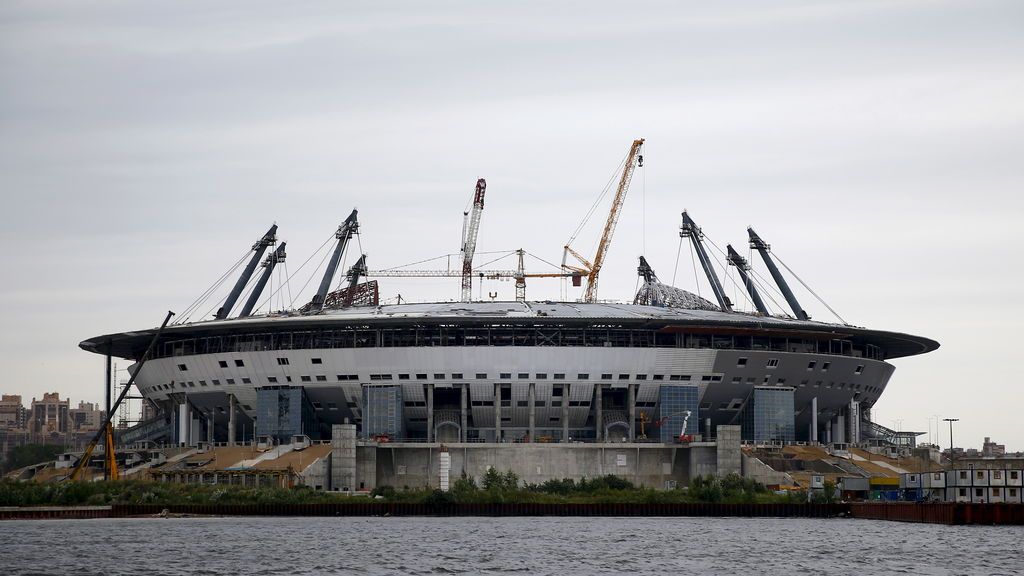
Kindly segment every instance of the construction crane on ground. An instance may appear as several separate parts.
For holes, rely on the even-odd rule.
[[[472,262],[475,252],[481,216],[484,205],[484,198],[486,190],[486,180],[480,177],[476,184],[472,207],[469,212],[464,212],[464,218],[461,248],[462,258],[462,269],[461,302],[470,302],[472,298]]]
[[[111,479],[116,480],[120,477],[117,469],[112,422],[118,408],[128,394],[136,378],[151,355],[160,336],[170,320],[174,316],[174,312],[168,311],[164,321],[154,334],[152,339],[139,361],[135,370],[106,415],[102,424],[89,443],[73,469],[65,480],[79,480],[101,438],[104,442],[105,448],[104,460]]]
[[[588,278],[583,301],[588,302],[594,302],[596,297],[599,274],[604,262],[635,168],[643,162],[640,151],[645,139],[641,138],[633,141],[625,162],[607,220],[593,261],[589,261],[570,246],[571,241],[564,246],[562,269],[575,273],[580,276],[573,276],[573,286],[579,286],[579,277],[584,275]],[[570,254],[580,262],[581,266],[567,265],[566,260]]]

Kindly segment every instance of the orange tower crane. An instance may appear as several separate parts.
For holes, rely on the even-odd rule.
[[[642,138],[633,141],[625,162],[611,207],[596,254],[592,262],[588,260],[568,245],[564,246],[564,250],[562,268],[588,277],[584,297],[584,302],[594,302],[596,297],[599,274],[604,262],[635,168],[638,164],[642,165],[642,158],[640,150],[644,142]],[[568,253],[576,258],[582,266],[570,266],[565,263]]]

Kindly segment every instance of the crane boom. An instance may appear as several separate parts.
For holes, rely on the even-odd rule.
[[[462,268],[461,301],[466,302],[472,301],[472,262],[475,252],[481,216],[484,205],[484,197],[486,189],[486,180],[480,177],[476,184],[472,208],[468,216],[464,221],[462,244],[463,263]]]
[[[594,302],[596,297],[598,277],[610,245],[613,234],[636,166],[640,157],[640,150],[644,142],[642,138],[633,141],[625,162],[607,220],[605,224],[596,254],[591,264],[580,256],[568,246],[565,247],[566,252],[571,254],[583,263],[585,270],[581,270],[562,264],[565,269],[581,271],[587,273],[587,285],[584,296],[584,302]]]
[[[128,382],[112,405],[103,422],[87,446],[71,472],[64,480],[77,480],[87,466],[93,452],[101,439],[106,437],[107,461],[107,466],[111,466],[113,448],[112,425],[113,418],[118,408],[128,394],[138,375],[149,358],[167,324],[175,314],[169,310],[163,322],[155,332],[147,348],[139,359],[133,372]]]

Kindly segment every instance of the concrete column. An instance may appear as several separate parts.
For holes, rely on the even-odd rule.
[[[186,447],[191,445],[191,421],[192,417],[191,412],[191,407],[186,398],[186,401],[180,405],[178,413],[179,417],[179,443],[183,443]]]
[[[838,443],[846,443],[845,426],[845,418],[841,412],[836,418],[836,423],[835,430],[834,441]]]
[[[859,407],[856,400],[851,400],[848,410],[849,420],[849,427],[850,431],[849,436],[849,441],[852,445],[858,443],[860,439],[859,428]]]
[[[604,440],[603,423],[602,392],[602,384],[595,384],[594,388],[595,392],[595,416],[596,438],[599,442]]]
[[[529,442],[536,442],[536,431],[535,427],[536,411],[535,401],[536,395],[535,383],[530,383],[528,388],[529,418]]]
[[[810,442],[818,442],[818,419],[817,398],[816,396],[811,399],[811,419]]]
[[[497,382],[494,386],[494,407],[495,429],[495,442],[501,442],[501,424],[502,420],[501,399],[501,385]]]
[[[569,413],[570,391],[570,384],[566,383],[563,387],[562,406],[561,414],[562,424],[562,442],[569,442]]]
[[[207,441],[211,444],[215,441],[214,431],[215,426],[214,415],[212,410],[207,416]]]
[[[467,429],[468,423],[468,384],[463,384],[460,388],[460,398],[461,406],[460,408],[461,412],[460,417],[460,442],[466,442],[468,437]]]
[[[628,438],[631,443],[635,440],[636,403],[636,383],[631,383],[627,385],[627,396],[628,424],[629,428],[628,433]]]
[[[427,442],[434,442],[434,405],[433,400],[434,386],[431,382],[426,385],[427,434]]]
[[[332,425],[332,435],[331,470],[331,490],[353,490],[357,487],[356,482],[356,426],[352,424]]]
[[[228,446],[235,446],[236,436],[236,399],[234,394],[228,394],[228,405],[229,403],[228,414]]]
[[[717,476],[723,477],[731,473],[742,474],[741,427],[732,425],[719,425],[716,430]]]

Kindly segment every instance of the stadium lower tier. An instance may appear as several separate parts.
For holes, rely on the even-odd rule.
[[[622,348],[521,346],[501,347],[344,348],[232,352],[157,358],[146,362],[135,383],[160,413],[127,433],[122,442],[146,440],[171,443],[240,441],[263,437],[285,441],[296,435],[328,439],[332,424],[355,423],[360,437],[394,441],[481,442],[655,441],[666,442],[712,437],[716,425],[741,425],[743,440],[759,442],[784,441],[856,442],[861,438],[860,423],[884,390],[895,368],[885,361],[854,356],[757,350],[723,350],[692,348]]]

